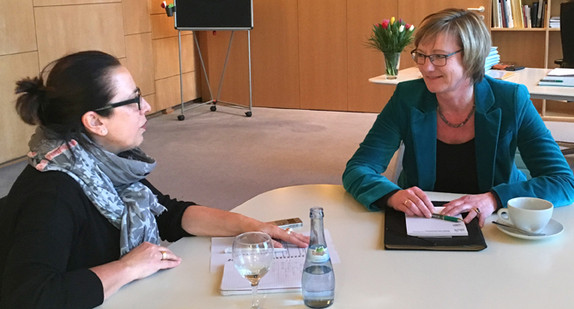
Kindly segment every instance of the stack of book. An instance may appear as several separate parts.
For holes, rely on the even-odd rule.
[[[492,46],[490,50],[489,54],[486,59],[485,64],[485,71],[487,71],[491,69],[493,65],[498,64],[500,61],[500,56],[497,49],[499,48],[495,46]]]
[[[497,28],[541,28],[545,27],[544,21],[547,8],[547,0],[533,0],[531,5],[527,5],[522,3],[523,0],[492,0],[492,27]]]
[[[560,27],[560,17],[558,16],[554,17],[551,17],[549,20],[549,28],[555,28],[559,29]]]

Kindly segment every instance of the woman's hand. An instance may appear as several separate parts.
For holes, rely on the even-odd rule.
[[[457,215],[464,212],[468,212],[468,215],[464,218],[464,222],[467,224],[476,217],[478,217],[480,227],[483,227],[486,219],[488,217],[497,209],[497,201],[493,193],[487,192],[488,193],[473,195],[467,195],[447,203],[441,214],[451,216]]]
[[[242,233],[252,231],[260,231],[269,234],[272,238],[292,243],[300,247],[307,247],[309,242],[309,237],[296,233],[291,230],[284,230],[273,224],[264,222],[236,213],[228,211],[196,205],[187,208],[182,219],[182,226],[188,233],[198,236],[235,236]],[[281,243],[275,242],[275,247],[281,247]]]
[[[415,186],[404,190],[400,190],[395,193],[388,199],[387,204],[391,207],[396,210],[401,211],[410,216],[416,216],[430,218],[435,210],[433,205],[431,201],[425,193],[419,188]]]
[[[291,228],[283,229],[273,224],[269,223],[263,223],[262,221],[262,226],[258,229],[262,232],[269,234],[274,240],[274,247],[282,247],[281,243],[275,240],[275,239],[280,240],[291,243],[299,247],[303,248],[308,246],[311,237],[303,235],[299,233],[293,232]]]
[[[134,271],[134,279],[141,279],[153,274],[159,270],[171,268],[178,266],[181,262],[181,258],[175,255],[172,251],[165,247],[156,245],[148,242],[145,242],[133,249],[118,260],[126,265],[125,266]]]
[[[104,292],[104,300],[113,294],[120,288],[126,284],[135,280],[144,278],[159,271],[157,270],[176,267],[181,263],[181,259],[168,249],[148,242],[145,242],[133,249],[118,260],[105,264],[90,268],[101,280]]]

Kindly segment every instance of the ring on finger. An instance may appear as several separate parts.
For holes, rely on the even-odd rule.
[[[404,200],[402,204],[406,206],[408,206],[408,202],[410,202],[410,199],[405,199],[407,200]]]
[[[478,216],[480,213],[480,209],[478,208],[473,208],[473,209],[476,213]]]
[[[163,251],[164,250],[160,251],[160,252],[162,256],[161,255],[161,260],[166,260],[167,258],[167,251]]]
[[[292,233],[293,229],[292,228],[288,228],[286,229],[285,230],[288,235],[290,235]]]

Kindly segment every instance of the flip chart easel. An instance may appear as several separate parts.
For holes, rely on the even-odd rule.
[[[194,105],[193,108],[208,104],[211,111],[216,111],[218,102],[244,107],[236,103],[221,101],[220,99],[225,73],[228,62],[234,34],[237,30],[247,31],[249,104],[248,109],[245,113],[246,117],[252,117],[252,89],[251,66],[251,39],[250,32],[253,28],[253,9],[252,0],[179,0],[181,1],[173,0],[174,5],[166,5],[165,0],[161,6],[165,9],[168,16],[174,16],[175,24],[175,29],[178,30],[179,62],[181,110],[178,120],[185,120],[184,111],[182,57],[181,31],[193,31],[194,42],[197,49],[202,69],[209,93],[210,99],[204,102]],[[225,60],[220,79],[216,96],[214,98],[213,94],[198,40],[195,31],[231,31]]]

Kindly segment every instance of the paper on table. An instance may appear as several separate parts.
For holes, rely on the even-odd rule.
[[[538,85],[541,86],[566,87],[574,87],[574,75],[572,76],[552,76],[548,75],[539,81]]]
[[[552,70],[546,75],[551,76],[574,76],[574,69],[568,68],[556,68]]]
[[[468,236],[468,232],[463,221],[455,222],[432,218],[409,216],[405,216],[406,221],[407,235],[419,237],[441,237],[464,236]],[[444,207],[435,207],[436,212],[440,213]],[[462,218],[461,214],[454,217]]]
[[[210,272],[217,272],[228,260],[232,260],[232,255],[230,249],[232,245],[234,237],[212,237],[211,252],[211,259]],[[301,257],[304,259],[306,252],[306,248],[299,248],[293,245],[285,243],[282,243],[286,250],[276,250],[275,255],[275,259],[282,258]],[[325,230],[325,236],[332,263],[339,263],[340,261],[339,257],[334,245],[330,234],[328,230]],[[307,235],[310,233],[302,233]]]
[[[305,259],[304,258],[282,259],[274,259],[269,271],[260,281],[258,288],[258,293],[271,293],[299,291],[301,286],[302,271]],[[240,276],[234,265],[233,261],[227,261],[224,266],[224,270],[220,289],[221,295],[229,295],[246,294],[251,293],[251,285],[248,280]]]
[[[514,75],[514,73],[512,72],[501,70],[488,70],[485,74],[489,76],[498,79],[506,79]]]

